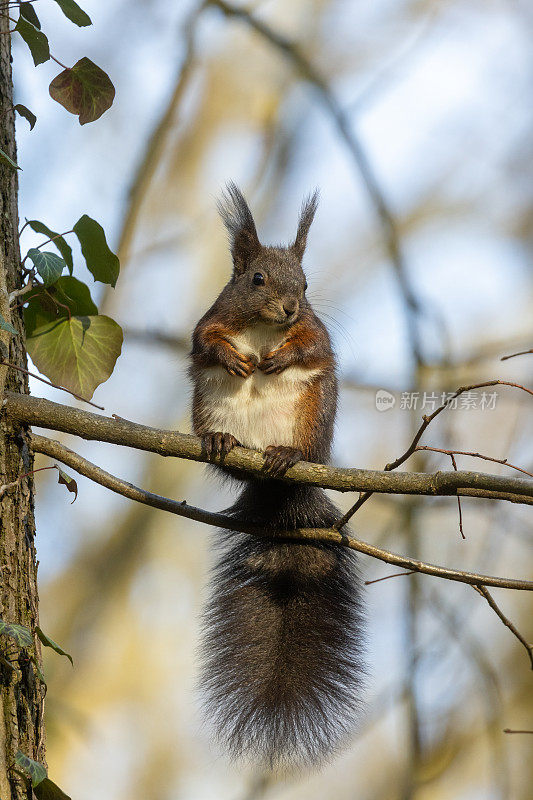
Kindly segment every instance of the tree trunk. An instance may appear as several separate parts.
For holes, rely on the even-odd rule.
[[[38,621],[37,565],[35,548],[34,495],[33,476],[27,476],[11,487],[4,486],[33,470],[33,457],[28,445],[27,431],[18,425],[9,422],[2,411],[0,419],[0,482],[4,484],[0,490],[1,521],[0,526],[0,619],[21,624],[33,631]],[[13,639],[0,635],[0,799],[13,800],[29,797],[26,783],[12,770],[17,750],[44,763],[44,741],[43,712],[45,687],[39,680],[27,649],[19,647]],[[26,367],[23,323],[20,309],[9,310],[8,293],[21,285],[21,272],[18,236],[17,173],[6,165],[0,163],[0,314],[19,331],[18,337],[0,329],[0,356],[21,367]],[[0,148],[16,162],[16,153],[11,66],[11,36],[7,33],[8,21],[6,16],[1,16],[0,24]],[[2,399],[6,390],[27,393],[27,376],[11,368],[0,366],[0,395]],[[40,661],[40,648],[36,641],[35,652]]]

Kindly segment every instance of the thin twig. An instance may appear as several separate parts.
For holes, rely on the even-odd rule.
[[[263,529],[241,523],[228,514],[211,512],[191,506],[184,501],[177,501],[146,491],[112,475],[58,442],[32,433],[32,444],[34,451],[50,456],[67,465],[72,469],[105,487],[132,500],[190,519],[230,530],[264,538],[266,534]],[[489,586],[533,591],[533,582],[529,581],[476,574],[426,563],[390,552],[361,541],[331,528],[302,528],[279,532],[285,539],[329,543],[344,546],[388,563],[414,571],[480,587]]]
[[[364,585],[369,585],[386,580],[392,578],[415,574],[416,570],[410,570],[408,571],[402,571],[404,572],[390,574],[380,578],[367,581],[364,582]]]
[[[507,734],[533,734],[533,730],[529,730],[525,729],[523,730],[504,728],[503,732]]]
[[[531,349],[511,354],[501,357],[501,361],[503,361],[519,356],[533,353],[533,348],[531,348]]]
[[[49,238],[34,248],[38,250],[47,244],[74,232],[73,230],[69,230],[62,233],[55,234],[54,236]],[[24,265],[24,263],[28,257],[27,253],[26,256],[22,259],[21,264]]]
[[[60,385],[54,383],[26,369],[7,361],[0,360],[0,366],[6,366],[15,369],[44,383],[52,387],[66,392],[78,399],[100,410],[105,410],[105,408],[95,403]]]
[[[484,585],[474,585],[473,588],[486,599],[491,608],[492,608],[504,624],[522,644],[526,650],[531,664],[531,668],[533,669],[533,644],[528,643],[513,624],[504,614],[498,606],[489,592]]]
[[[495,379],[495,380],[463,386],[458,389],[447,398],[445,402],[430,415],[423,415],[423,421],[410,445],[404,453],[394,461],[384,466],[384,471],[392,471],[405,462],[416,450],[419,442],[426,429],[435,418],[450,405],[451,402],[465,392],[497,385],[504,385],[520,389],[533,396],[533,391],[522,385],[512,382]],[[335,525],[339,531],[368,499],[372,496],[372,492],[365,492],[358,500],[341,518]]]
[[[0,485],[0,498],[3,497],[6,492],[7,491],[18,486],[23,479],[40,471],[42,471],[54,469],[58,469],[57,465],[52,465],[35,469],[28,472],[22,474],[15,480],[7,484]]]
[[[459,527],[460,533],[464,541],[465,537],[466,538],[464,533],[463,526],[463,519],[462,512],[461,499],[459,496],[457,497],[459,520]],[[456,460],[454,454],[450,453],[453,469],[457,472],[458,470]],[[422,449],[422,447],[418,447],[417,449]]]
[[[529,472],[521,467],[512,464],[506,459],[500,459],[482,454],[477,452],[456,450],[450,450],[426,446],[418,445],[416,450],[422,450],[440,453],[452,456],[461,455],[477,458],[495,463],[501,464],[527,475],[533,478],[533,473]]]

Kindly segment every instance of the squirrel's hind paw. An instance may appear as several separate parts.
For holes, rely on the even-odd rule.
[[[240,442],[232,434],[220,432],[207,433],[201,437],[202,441],[202,450],[205,450],[207,457],[211,460],[217,457],[223,458],[236,446],[240,446]]]
[[[283,476],[288,469],[304,458],[302,451],[296,448],[285,446],[276,446],[272,445],[267,447],[264,454],[265,460],[264,459],[263,471],[270,477],[278,478]]]

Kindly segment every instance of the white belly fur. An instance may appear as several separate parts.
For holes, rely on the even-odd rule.
[[[201,377],[203,408],[210,429],[233,434],[245,447],[263,450],[269,445],[293,446],[296,406],[304,386],[319,373],[321,369],[309,369],[299,366],[289,367],[278,375],[266,375],[257,369],[247,378],[232,376],[221,366],[204,369]],[[234,344],[242,354],[255,355],[258,360],[283,342],[284,334],[273,326],[255,326],[232,338]]]

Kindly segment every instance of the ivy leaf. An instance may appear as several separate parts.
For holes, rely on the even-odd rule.
[[[30,659],[34,666],[37,675],[41,681],[46,687],[46,682],[44,674],[41,669],[36,657],[33,655]]]
[[[72,316],[78,316],[82,317],[97,315],[99,311],[91,298],[89,288],[82,282],[73,277],[63,276],[44,293],[38,286],[26,295],[29,301],[27,306],[24,310],[24,318],[27,337],[31,337],[36,329],[48,323]]]
[[[49,87],[51,97],[66,108],[69,112],[79,116],[80,125],[95,121],[112,105],[115,94],[115,89],[108,75],[88,58],[84,57],[71,68],[66,69],[54,78]]]
[[[47,777],[33,789],[34,793],[38,800],[71,800],[71,798],[67,795],[52,781]]]
[[[0,634],[6,635],[15,640],[20,647],[29,648],[33,648],[33,638],[31,632],[27,627],[13,623],[7,623],[1,620],[0,621]]]
[[[6,321],[0,313],[0,329],[7,331],[15,335],[19,335],[17,331],[12,324]]]
[[[120,264],[118,257],[112,252],[108,246],[103,228],[93,219],[84,214],[72,227],[80,243],[82,252],[88,267],[95,280],[115,286],[119,274]]]
[[[61,275],[63,270],[66,266],[65,261],[54,253],[48,252],[42,252],[36,248],[30,248],[27,255],[30,258],[42,279],[45,287],[50,286],[58,280]]]
[[[30,130],[34,130],[33,129],[37,120],[35,114],[25,106],[21,104],[15,104],[14,109],[19,115],[23,117],[28,121],[30,126]]]
[[[63,471],[58,465],[58,484],[66,486],[67,490],[75,495],[71,503],[74,503],[77,498],[78,493],[78,489],[76,480]],[[67,656],[69,654],[63,653]]]
[[[60,7],[66,17],[75,24],[81,27],[88,26],[92,24],[90,17],[77,4],[74,0],[54,0]]]
[[[81,395],[87,399],[91,398],[95,389],[111,375],[122,346],[123,334],[119,325],[107,316],[100,315],[65,318],[55,320],[33,329],[26,342],[28,352],[35,366],[53,382]]]
[[[38,637],[44,646],[52,648],[55,652],[68,658],[73,666],[73,660],[71,655],[65,651],[53,640],[44,633],[40,627],[36,626],[35,630]]]
[[[40,22],[35,10],[33,4],[29,2],[20,2],[20,15],[31,23],[39,30],[41,29]]]
[[[35,66],[36,66],[50,59],[50,54],[48,40],[45,34],[38,29],[35,25],[28,21],[25,17],[21,15],[18,20],[15,29],[21,36],[28,46],[30,50]]]
[[[0,163],[6,164],[6,165],[15,170],[17,169],[21,169],[0,147]]]
[[[15,763],[21,768],[22,772],[30,777],[32,782],[32,787],[34,788],[40,784],[43,780],[47,778],[47,771],[44,766],[25,755],[20,751],[18,751],[15,757]]]
[[[72,276],[73,266],[72,249],[63,236],[55,232],[49,228],[43,223],[37,220],[29,220],[28,225],[36,232],[46,235],[54,241],[50,243],[55,245],[66,263],[70,274]]]

